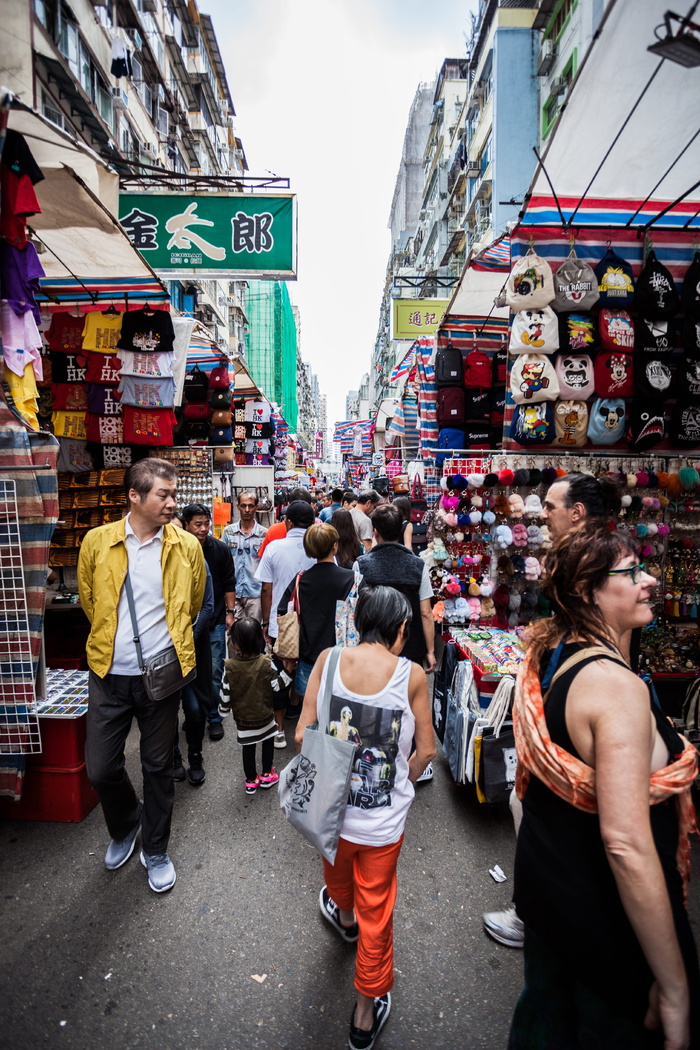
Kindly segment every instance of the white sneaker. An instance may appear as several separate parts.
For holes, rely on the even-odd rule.
[[[503,945],[515,948],[524,948],[524,924],[518,916],[514,907],[505,911],[488,913],[483,914],[483,923],[485,931],[495,940]]]
[[[434,776],[434,772],[432,764],[430,762],[421,775],[417,778],[416,783],[424,782],[432,780]]]
[[[287,744],[285,733],[281,730],[278,730],[275,735],[274,740],[274,747],[277,749],[282,749],[286,748]]]

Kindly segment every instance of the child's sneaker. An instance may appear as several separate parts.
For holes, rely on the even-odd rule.
[[[279,780],[279,776],[273,765],[269,773],[264,773],[258,777],[259,785],[262,788],[268,789],[275,785]]]
[[[257,776],[253,781],[245,781],[245,790],[247,794],[251,795],[255,794],[261,782],[261,776]]]

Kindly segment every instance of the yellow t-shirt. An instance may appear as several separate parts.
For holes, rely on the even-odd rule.
[[[30,361],[24,368],[22,376],[17,375],[9,369],[5,369],[5,378],[11,394],[14,400],[18,404],[36,398],[38,392],[37,388],[35,375],[32,363]]]
[[[84,411],[75,412],[73,411],[54,411],[52,414],[52,423],[55,436],[60,437],[67,437],[82,440],[86,440],[87,438],[84,421],[85,415]]]
[[[121,331],[122,317],[121,313],[114,315],[106,314],[101,311],[91,311],[86,316],[83,330],[82,345],[83,350],[89,350],[112,354],[116,348]]]

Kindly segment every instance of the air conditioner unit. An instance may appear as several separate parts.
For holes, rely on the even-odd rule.
[[[567,91],[569,82],[566,78],[561,76],[553,79],[550,84],[549,91],[550,96],[557,96],[563,94]]]
[[[471,178],[475,178],[479,176],[481,171],[479,164],[472,162],[468,162],[466,167],[465,172],[466,177]]]
[[[127,28],[124,30],[135,50],[141,50],[143,43],[142,37],[137,29]]]
[[[118,110],[124,110],[128,109],[128,96],[125,91],[118,87],[110,87],[110,94],[114,108]]]
[[[157,9],[158,9],[157,0],[141,0],[141,9],[145,12],[152,13],[156,13]]]
[[[141,155],[151,157],[155,157],[157,154],[157,148],[155,144],[151,143],[141,143],[140,147],[140,151]]]
[[[483,100],[485,92],[485,87],[483,83],[478,83],[473,86],[472,91],[472,99],[478,101]]]
[[[230,105],[228,100],[220,100],[219,105],[220,111],[225,114],[228,114],[230,110]]]
[[[537,73],[538,77],[546,77],[551,73],[556,57],[556,46],[554,40],[549,39],[544,41],[540,52]]]

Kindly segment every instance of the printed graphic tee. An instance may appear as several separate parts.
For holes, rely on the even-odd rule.
[[[46,339],[50,349],[56,351],[70,353],[80,352],[82,348],[83,332],[85,321],[85,315],[81,314],[75,316],[68,311],[53,313],[50,325],[46,333]]]
[[[123,404],[149,408],[162,408],[173,407],[174,401],[175,384],[173,378],[147,378],[127,375],[122,378],[118,388]]]
[[[148,353],[125,350],[119,350],[118,356],[122,367],[122,374],[155,378],[172,377],[174,353]]]
[[[414,796],[414,788],[408,777],[408,759],[416,723],[408,699],[408,686],[412,664],[407,658],[399,658],[394,672],[388,684],[380,693],[366,696],[351,692],[344,684],[342,678],[343,653],[336,668],[332,690],[328,732],[339,739],[352,741],[357,748],[351,777],[348,804],[340,836],[352,842],[368,845],[386,845],[396,842],[403,833],[407,814]],[[325,688],[328,665],[327,660],[322,675],[318,696],[319,717]]]
[[[122,314],[107,314],[101,311],[92,311],[86,315],[84,325],[82,346],[83,350],[90,350],[111,354],[117,346],[122,325]]]
[[[165,311],[151,311],[140,310],[129,311],[124,315],[121,330],[121,334],[117,345],[119,349],[145,353],[155,353],[172,352],[174,348],[174,327],[169,313]]]

